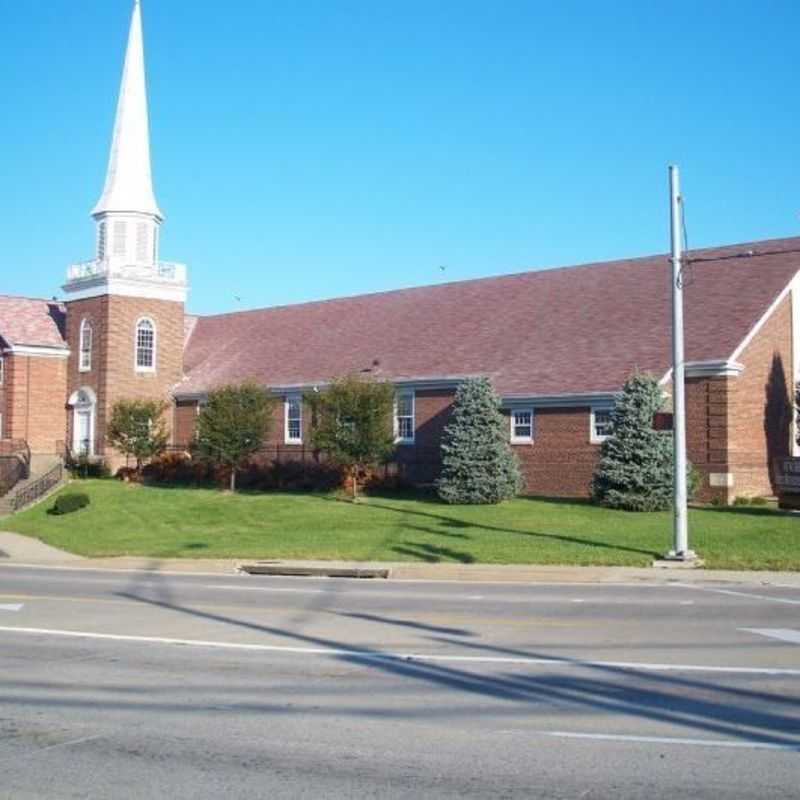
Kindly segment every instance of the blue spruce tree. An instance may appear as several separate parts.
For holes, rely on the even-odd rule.
[[[663,403],[663,395],[656,379],[650,375],[636,372],[627,381],[612,413],[612,435],[601,445],[601,456],[593,480],[592,493],[596,501],[609,507],[634,511],[655,511],[668,509],[672,504],[673,462],[672,435],[654,430],[652,419]]]
[[[522,483],[517,459],[510,446],[508,421],[500,411],[500,401],[487,378],[472,378],[464,381],[458,388],[455,398],[452,417],[444,431],[441,445],[442,459],[442,471],[438,486],[439,497],[446,502],[454,504],[483,504],[496,503],[514,496],[520,491]]]

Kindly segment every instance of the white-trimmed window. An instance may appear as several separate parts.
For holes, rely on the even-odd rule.
[[[285,400],[285,442],[288,444],[302,444],[302,395],[288,395]]]
[[[4,386],[4,377],[5,379],[4,372],[4,359],[1,355],[0,358],[0,386]]]
[[[93,329],[89,320],[84,318],[81,323],[80,329],[79,346],[79,372],[87,372],[91,370],[92,364]]]
[[[511,428],[510,433],[512,443],[532,443],[534,431],[533,412],[533,408],[525,408],[523,409],[512,409],[510,413],[510,424]]]
[[[590,442],[597,444],[601,443],[611,435],[613,429],[612,418],[612,407],[592,407],[590,418]]]
[[[136,324],[135,337],[135,370],[141,372],[151,372],[155,371],[156,365],[156,328],[154,322],[148,318],[140,318]]]
[[[413,391],[402,391],[397,393],[395,398],[394,419],[394,431],[396,443],[405,444],[410,444],[414,443],[415,435],[415,395]]]

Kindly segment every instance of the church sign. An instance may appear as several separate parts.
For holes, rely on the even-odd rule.
[[[784,508],[800,509],[800,458],[796,457],[778,459],[775,464],[774,479],[775,486],[779,499],[779,507]]]

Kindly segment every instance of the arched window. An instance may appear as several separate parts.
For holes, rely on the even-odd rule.
[[[88,319],[83,319],[80,328],[79,353],[79,372],[87,372],[91,370],[92,364],[93,329],[91,324]]]
[[[136,323],[135,344],[135,366],[136,370],[142,372],[151,371],[155,371],[156,365],[156,330],[154,322],[148,318],[142,318]]]

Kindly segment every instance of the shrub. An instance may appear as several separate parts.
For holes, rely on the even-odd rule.
[[[212,465],[216,471],[227,475],[230,490],[235,491],[238,471],[246,467],[248,461],[262,446],[263,442],[268,436],[272,422],[275,399],[254,382],[245,382],[240,384],[224,386],[209,393],[207,401],[198,418],[195,454]]]
[[[442,456],[442,473],[437,485],[440,498],[450,504],[484,504],[497,503],[516,495],[521,489],[522,481],[517,460],[510,447],[508,422],[501,412],[499,399],[488,378],[471,378],[462,382],[456,392],[451,420],[443,432],[441,448]]]
[[[754,506],[766,506],[769,502],[767,498],[762,496],[755,496],[750,499],[750,504]]]
[[[358,375],[350,375],[332,381],[322,393],[309,393],[305,399],[312,412],[311,442],[314,448],[326,454],[328,462],[337,465],[346,474],[353,498],[357,499],[359,486],[377,466],[388,461],[395,448],[395,438],[392,432],[392,419],[395,394],[391,385]]]
[[[90,459],[87,455],[83,454],[75,458],[67,459],[66,467],[73,479],[90,479],[109,478],[112,473],[104,461],[96,459]]]
[[[733,501],[732,506],[746,506],[750,504],[750,498],[746,496],[736,496]]]
[[[84,493],[72,493],[61,495],[57,498],[50,512],[55,515],[61,515],[77,511],[89,505],[91,500],[88,495]]]

